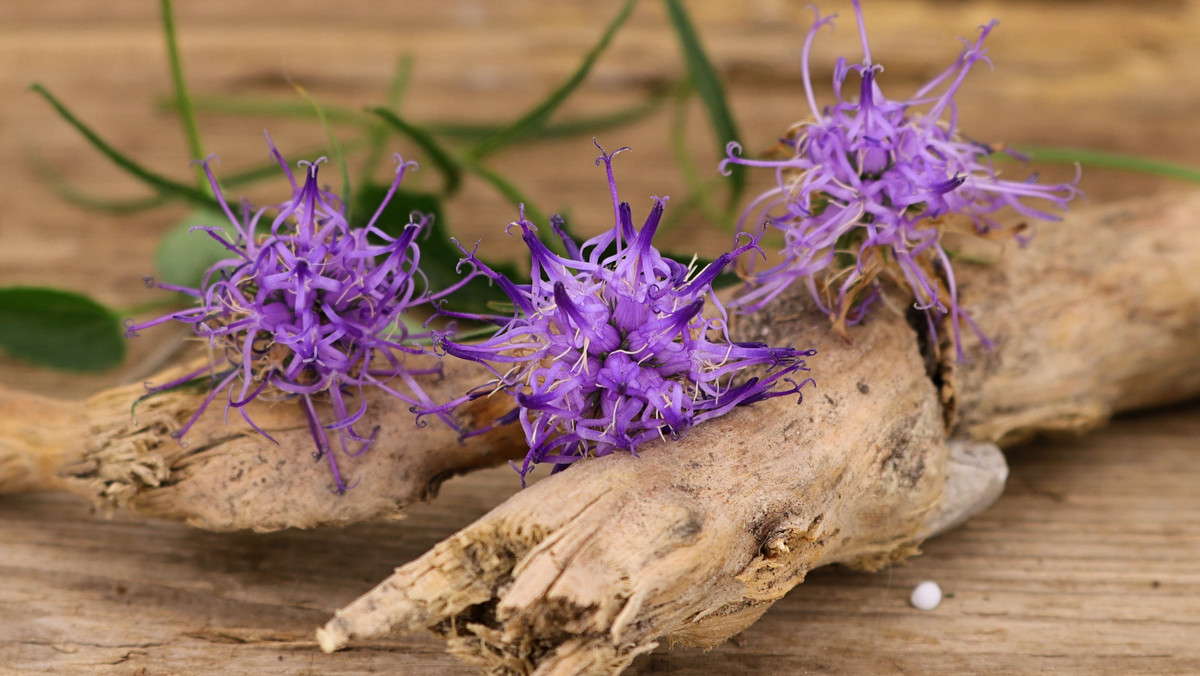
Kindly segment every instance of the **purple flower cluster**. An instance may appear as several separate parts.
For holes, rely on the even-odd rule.
[[[538,239],[535,227],[523,218],[508,227],[519,229],[532,257],[531,283],[520,286],[464,250],[465,261],[499,285],[515,306],[511,316],[472,315],[444,312],[449,316],[494,322],[502,328],[488,340],[473,345],[440,338],[437,345],[450,355],[487,365],[497,378],[462,399],[423,413],[443,412],[468,399],[503,390],[515,397],[518,407],[497,425],[520,420],[530,449],[520,470],[522,478],[538,463],[554,463],[554,472],[587,455],[602,456],[621,449],[635,454],[638,445],[655,438],[677,438],[693,425],[721,415],[734,407],[798,392],[807,381],[798,384],[787,376],[806,369],[803,359],[815,351],[729,341],[725,310],[711,288],[715,277],[741,254],[758,249],[754,238],[698,271],[661,255],[651,244],[666,202],[658,197],[640,232],[633,228],[630,204],[618,200],[610,155],[601,150],[615,209],[615,227],[579,245],[563,231],[561,219],[551,222],[568,255],[557,255]],[[704,315],[706,301],[714,311]],[[782,379],[791,386],[776,389]]]
[[[231,238],[217,228],[201,228],[230,251],[231,256],[209,268],[199,289],[157,283],[158,287],[194,296],[198,306],[139,324],[128,323],[128,334],[171,320],[187,323],[223,358],[171,382],[147,388],[158,393],[204,377],[211,389],[191,418],[174,435],[181,439],[220,393],[227,395],[226,412],[234,408],[258,431],[271,438],[251,420],[244,407],[258,398],[297,399],[305,413],[316,446],[315,457],[327,457],[338,493],[346,489],[330,439],[335,434],[343,453],[353,456],[367,451],[378,429],[365,436],[354,428],[368,410],[363,388],[374,386],[416,407],[434,405],[413,377],[439,370],[405,368],[405,355],[427,352],[413,341],[430,335],[409,335],[401,318],[404,311],[452,293],[459,285],[430,296],[418,267],[420,255],[415,238],[431,219],[415,213],[399,237],[391,237],[375,225],[408,169],[416,166],[397,157],[398,166],[392,187],[366,228],[350,228],[340,199],[318,187],[318,162],[300,162],[306,174],[301,185],[273,144],[270,151],[292,184],[293,196],[275,207],[269,226],[260,232],[260,223],[269,209],[243,205],[241,220],[230,209],[207,162],[203,166],[218,202],[233,226]],[[318,411],[318,401],[329,403],[333,415],[326,421]]]
[[[803,279],[818,306],[833,318],[839,330],[859,320],[880,292],[879,277],[884,274],[911,289],[917,309],[923,310],[936,345],[936,322],[948,315],[957,339],[962,319],[974,325],[958,304],[958,291],[950,260],[940,238],[945,229],[964,226],[981,235],[1001,230],[989,215],[1007,206],[1031,218],[1059,220],[1054,214],[1021,202],[1034,197],[1062,210],[1077,191],[1074,184],[1036,185],[1036,176],[1022,182],[1001,179],[989,160],[994,149],[965,139],[957,130],[957,112],[953,98],[973,64],[988,61],[982,44],[996,22],[985,25],[976,41],[967,44],[957,61],[906,100],[885,99],[875,79],[883,68],[871,61],[859,0],[853,0],[864,56],[862,65],[850,65],[839,57],[832,77],[836,104],[819,109],[814,98],[809,62],[814,36],[834,18],[817,16],[804,44],[802,60],[803,81],[812,119],[795,126],[784,141],[785,159],[745,159],[738,144],[729,144],[727,163],[775,169],[777,186],[755,199],[742,219],[754,216],[782,230],[785,241],[781,263],[754,272],[750,288],[736,303],[745,310],[760,309],[793,282]],[[857,100],[847,100],[842,89],[851,71],[861,79]]]

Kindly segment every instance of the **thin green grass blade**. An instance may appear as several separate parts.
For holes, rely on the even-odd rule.
[[[94,212],[121,215],[138,213],[163,206],[171,202],[170,197],[161,193],[143,198],[113,199],[96,196],[73,186],[60,175],[36,149],[30,149],[28,161],[36,173],[59,198],[66,202]],[[220,182],[226,187],[238,187],[281,176],[278,164],[272,161],[261,165],[225,175]],[[327,149],[322,147],[298,154],[298,157],[316,158],[325,153]],[[362,148],[366,142],[360,139],[345,143],[344,150],[351,152]]]
[[[192,105],[195,110],[203,113],[274,118],[294,118],[312,120],[319,119],[310,104],[300,102],[240,96],[232,97],[213,95],[200,95],[192,98]],[[331,123],[367,127],[377,124],[377,120],[371,116],[355,110],[333,106],[327,106],[322,109],[326,117]],[[158,107],[162,110],[179,113],[178,104],[171,100],[159,100]]]
[[[147,169],[113,147],[105,141],[94,131],[80,120],[43,86],[39,83],[33,83],[29,88],[44,98],[66,122],[72,126],[94,147],[116,165],[154,190],[164,195],[177,198],[197,206],[219,207],[215,199],[208,193],[178,182]]]
[[[330,124],[321,107],[312,97],[304,87],[298,84],[294,84],[296,91],[308,101],[313,108],[322,127],[326,133],[335,160],[342,175],[342,188],[341,195],[344,215],[349,221],[352,201],[350,178],[345,157],[340,144]]]
[[[260,165],[225,175],[221,181],[224,186],[229,187],[248,185],[264,180],[281,176],[279,164],[273,160]],[[314,159],[325,155],[333,149],[322,146],[308,149],[304,152],[291,154],[293,157]],[[342,150],[347,153],[351,153],[363,148],[366,144],[365,139],[352,139],[342,145]]]
[[[1193,182],[1200,183],[1200,170],[1177,164],[1134,155],[1067,147],[1049,147],[1031,146],[1017,149],[1018,153],[1029,156],[1032,160],[1058,163],[1077,164],[1090,167],[1112,169],[1149,174]]]
[[[53,166],[35,149],[29,149],[28,160],[35,172],[55,194],[59,198],[68,203],[94,212],[122,215],[137,213],[161,206],[170,201],[161,194],[142,198],[120,199],[112,199],[94,196],[73,186],[61,176]]]
[[[385,145],[389,130],[387,123],[379,121],[371,127],[367,137],[368,155],[364,162],[361,175],[364,180],[371,180],[374,176],[379,165],[385,153]],[[385,99],[385,108],[390,111],[398,111],[403,95],[406,90],[411,74],[414,59],[411,54],[403,54],[397,60],[395,68]]]
[[[728,104],[723,84],[715,68],[707,55],[681,0],[664,0],[668,14],[681,45],[690,79],[704,105],[718,143],[718,155],[723,157],[728,142],[740,142],[740,135]],[[729,178],[731,188],[727,209],[732,212],[736,207],[744,190],[746,179],[744,167],[733,164]]]
[[[513,140],[513,144],[530,143],[577,136],[592,136],[599,132],[636,123],[659,111],[670,98],[675,86],[663,86],[651,91],[645,100],[611,112],[562,120],[558,122],[548,122],[519,138]],[[424,124],[424,128],[436,135],[468,142],[475,142],[497,133],[502,129],[502,125],[445,122]]]
[[[137,407],[143,402],[170,392],[177,392],[191,390],[203,392],[214,387],[232,372],[233,368],[219,371],[213,370],[208,374],[199,376],[177,384],[168,389],[152,389],[134,400],[130,406],[130,417],[136,417]],[[147,383],[149,387],[153,383]]]
[[[637,122],[657,112],[671,97],[674,86],[665,86],[650,93],[646,100],[608,113],[570,118],[555,122],[547,122],[526,134],[513,140],[513,144],[527,143],[583,135],[592,135],[597,132]],[[193,108],[199,112],[242,116],[316,119],[312,106],[293,102],[216,96],[195,96],[192,100]],[[418,125],[435,136],[463,142],[478,142],[503,130],[508,125],[462,122],[423,122]],[[330,123],[373,128],[380,123],[377,117],[369,113],[328,106],[323,108]],[[160,110],[178,114],[178,105],[172,100],[160,100],[157,105]],[[395,110],[396,105],[389,105],[388,109]]]
[[[695,161],[688,148],[687,121],[687,106],[691,98],[689,89],[681,89],[677,95],[673,110],[669,142],[673,157],[689,193],[687,203],[699,210],[707,220],[718,225],[731,234],[734,230],[733,219],[714,204],[708,196],[715,192],[724,181],[705,182],[701,177]],[[672,227],[680,221],[673,219],[664,225]]]
[[[204,160],[205,157],[194,112],[183,74],[182,63],[179,51],[171,0],[160,0],[162,23],[173,87],[174,99],[179,112],[189,152],[193,160]],[[199,189],[206,190],[208,186],[206,177],[201,165],[195,165],[196,184]]]
[[[563,252],[562,243],[553,237],[548,226],[550,220],[545,213],[534,205],[520,190],[501,175],[481,165],[468,161],[463,164],[464,169],[482,179],[515,205],[524,205],[525,218],[538,226],[538,238],[555,252]]]
[[[400,134],[408,138],[421,148],[437,168],[444,178],[444,192],[448,195],[453,194],[458,188],[461,182],[461,167],[458,161],[446,150],[439,143],[430,133],[404,120],[386,108],[376,107],[367,110],[377,116]]]
[[[589,50],[579,68],[546,98],[517,120],[479,143],[470,150],[469,157],[473,160],[479,160],[505,147],[543,125],[554,112],[587,77],[599,57],[609,45],[617,32],[630,15],[638,0],[626,0],[621,9],[605,30],[598,42]]]

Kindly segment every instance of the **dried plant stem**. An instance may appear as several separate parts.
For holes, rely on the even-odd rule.
[[[739,338],[816,347],[817,388],[806,390],[804,404],[775,400],[741,410],[696,429],[679,442],[652,445],[637,458],[619,455],[589,460],[523,491],[396,573],[335,616],[317,635],[325,651],[394,631],[431,630],[445,639],[451,652],[493,674],[615,674],[664,638],[672,644],[711,647],[745,628],[816,566],[837,562],[871,570],[914,554],[922,538],[978,507],[988,482],[966,497],[947,491],[950,436],[1011,443],[1041,432],[1077,432],[1100,424],[1117,411],[1194,397],[1200,391],[1200,214],[1200,194],[1105,207],[1047,226],[1027,251],[1006,251],[994,266],[958,266],[963,304],[998,345],[991,353],[968,335],[965,363],[953,363],[953,345],[941,360],[922,355],[919,336],[901,317],[882,312],[850,333],[854,344],[844,343],[794,295],[739,325]],[[979,474],[1003,475],[982,462]]]

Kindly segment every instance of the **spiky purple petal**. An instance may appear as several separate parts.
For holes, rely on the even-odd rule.
[[[612,156],[602,150],[596,164],[604,163],[613,200],[614,227],[579,245],[563,232],[560,221],[551,222],[568,255],[552,253],[537,237],[534,225],[522,218],[509,227],[518,229],[531,252],[532,282],[517,285],[464,250],[465,261],[498,284],[510,297],[516,310],[509,316],[452,314],[495,324],[503,328],[483,343],[463,344],[439,336],[438,345],[448,354],[488,365],[497,380],[448,405],[423,411],[436,414],[488,392],[504,391],[514,396],[519,406],[514,415],[524,429],[530,450],[519,470],[523,478],[538,463],[552,463],[556,472],[582,457],[606,455],[619,450],[635,453],[639,445],[653,439],[681,436],[692,425],[753,401],[797,393],[806,382],[786,380],[787,375],[807,369],[803,360],[815,351],[730,343],[725,322],[726,313],[711,287],[716,275],[742,253],[757,249],[757,237],[697,273],[662,255],[650,244],[666,202],[658,197],[641,231],[634,230],[630,205],[619,201],[612,169]],[[746,368],[765,375],[750,378]],[[711,303],[710,318],[700,311]],[[790,387],[776,387],[784,379]]]
[[[431,295],[425,287],[416,236],[431,220],[417,214],[397,238],[387,235],[375,223],[412,164],[396,156],[398,164],[393,184],[367,227],[352,229],[346,220],[342,200],[318,186],[318,169],[321,161],[299,163],[305,174],[301,184],[268,137],[271,153],[291,182],[293,197],[275,207],[268,232],[258,233],[258,223],[268,209],[244,206],[239,220],[221,192],[208,160],[202,163],[217,200],[233,226],[229,239],[217,229],[205,230],[235,255],[209,268],[199,289],[157,285],[198,298],[199,306],[128,326],[127,334],[171,319],[188,324],[229,362],[216,362],[211,391],[178,434],[181,438],[222,391],[226,393],[229,408],[236,408],[256,430],[244,407],[270,390],[277,396],[299,399],[313,436],[316,457],[327,457],[337,492],[347,490],[328,434],[335,433],[346,456],[360,455],[372,445],[377,429],[365,437],[354,429],[366,414],[365,387],[376,386],[413,406],[430,407],[434,404],[411,376],[429,373],[429,368],[409,373],[401,355],[427,352],[415,341],[432,338],[432,333],[409,334],[401,318],[406,311],[449,295],[474,275],[474,270],[455,286]],[[316,402],[329,402],[333,415],[322,421]],[[168,390],[186,382],[179,380],[148,389],[152,392]],[[401,390],[388,385],[392,379],[405,383]],[[453,425],[450,415],[440,416]]]
[[[747,312],[764,306],[795,281],[804,281],[818,306],[841,325],[855,323],[879,294],[878,277],[882,268],[911,289],[917,309],[926,311],[936,345],[936,322],[947,315],[956,338],[962,321],[972,324],[958,303],[957,290],[941,235],[950,219],[962,218],[978,235],[1002,230],[991,215],[1007,206],[1030,218],[1057,219],[1050,211],[1029,206],[1021,200],[1040,199],[1056,209],[1065,210],[1067,201],[1077,194],[1075,183],[1048,185],[1002,179],[990,160],[993,149],[965,139],[958,130],[954,97],[970,69],[979,62],[990,63],[982,44],[997,22],[983,26],[976,41],[967,43],[957,61],[906,100],[887,100],[876,81],[883,67],[872,63],[860,2],[853,0],[864,59],[858,66],[839,59],[834,70],[833,87],[837,103],[820,109],[816,102],[811,81],[810,54],[816,34],[834,18],[817,15],[803,46],[802,77],[811,119],[795,126],[783,142],[784,160],[742,158],[740,145],[730,144],[724,165],[731,164],[774,169],[778,185],[754,200],[743,216],[743,224],[753,218],[783,231],[782,262],[754,271],[749,289],[736,303]],[[857,100],[847,100],[842,92],[851,71],[860,77]]]

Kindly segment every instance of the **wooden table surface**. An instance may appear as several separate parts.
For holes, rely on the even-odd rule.
[[[1200,673],[1200,402],[1127,416],[1087,438],[1043,441],[1010,452],[1011,482],[997,505],[959,529],[926,545],[924,556],[877,574],[819,570],[745,633],[710,652],[661,650],[636,662],[628,673],[718,674],[1055,673],[1091,674]],[[413,509],[405,521],[310,532],[215,534],[125,515],[106,520],[69,495],[0,495],[0,673],[117,674],[472,674],[425,636],[401,637],[328,656],[318,652],[311,632],[334,610],[518,489],[512,471],[502,468],[450,481],[434,503]],[[156,298],[142,283],[159,233],[185,213],[181,207],[124,217],[94,215],[61,203],[38,177],[29,159],[36,154],[83,190],[119,198],[142,194],[24,88],[35,79],[47,85],[116,145],[158,170],[186,179],[188,156],[176,123],[153,105],[170,90],[154,2],[59,0],[0,5],[0,284],[46,284],[86,291],[118,308]],[[1139,3],[925,1],[868,3],[868,26],[885,93],[902,97],[955,58],[960,37],[994,16],[1002,21],[989,43],[996,70],[973,72],[959,98],[964,127],[979,140],[1092,147],[1200,165],[1200,8],[1198,0],[1149,0]],[[296,101],[290,83],[302,83],[319,101],[356,107],[381,101],[396,56],[411,52],[417,61],[403,110],[417,119],[494,121],[518,115],[567,75],[616,9],[615,3],[455,0],[440,3],[179,1],[178,21],[189,80],[197,93],[265,95]],[[797,62],[811,14],[795,1],[697,1],[689,4],[730,92],[748,146],[765,147],[805,112]],[[567,112],[578,115],[626,106],[683,71],[660,4],[645,0]],[[607,196],[589,139],[579,138],[507,152],[494,163],[548,210],[568,206],[585,230],[605,228]],[[669,115],[661,113],[630,128],[602,132],[603,144],[635,148],[617,164],[623,196],[639,205],[651,195],[684,194],[668,145]],[[286,154],[321,145],[324,133],[312,122],[204,115],[205,146],[230,170],[265,160],[264,125]],[[99,377],[51,373],[0,357],[0,383],[76,399],[145,372],[175,335],[136,341],[126,365]],[[502,252],[518,250],[499,233],[515,212],[485,187],[471,181],[449,211],[450,221]],[[1086,172],[1083,185],[1092,203],[1188,188],[1165,180],[1099,170]],[[849,2],[830,0],[822,8],[842,14],[837,32],[822,35],[815,55],[820,84],[836,54],[859,58]],[[912,586],[933,578],[950,594],[937,610],[922,613],[906,604]],[[716,153],[699,111],[692,111],[692,147],[709,170]],[[713,254],[724,242],[678,229],[666,237]],[[277,183],[253,188],[251,198],[279,200]],[[1045,178],[1065,175],[1062,167],[1045,167]]]

